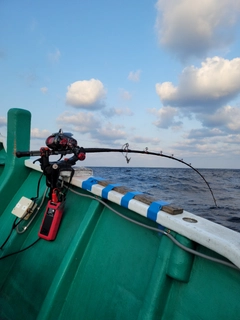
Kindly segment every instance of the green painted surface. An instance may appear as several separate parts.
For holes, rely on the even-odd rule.
[[[226,319],[239,320],[240,310],[239,298],[240,288],[240,272],[201,258],[191,256],[175,246],[170,239],[148,229],[143,228],[121,218],[95,200],[81,197],[69,191],[64,214],[56,240],[51,242],[42,239],[26,251],[9,257],[0,261],[0,320],[36,319],[40,320],[53,319],[87,319],[131,319],[146,320],[155,319],[174,320],[199,319],[205,320]],[[16,190],[6,187],[10,196],[0,218],[0,245],[5,241],[15,217],[10,213],[22,195],[30,198],[35,196],[40,172],[32,171],[26,173]],[[0,252],[0,257],[24,248],[33,243],[38,237],[38,233],[44,212],[44,205],[30,227],[24,234],[17,234],[15,230],[6,245]],[[183,244],[209,255],[218,256],[205,248],[177,234],[171,233]],[[116,209],[127,216],[150,225],[155,225],[153,222],[115,204],[110,204]],[[45,189],[44,178],[40,185],[40,201]],[[0,187],[4,190],[0,179]]]
[[[10,109],[8,113],[7,141],[7,148],[6,163],[0,177],[0,200],[1,198],[0,216],[11,198],[11,195],[15,193],[21,185],[23,181],[27,175],[29,171],[23,165],[24,161],[23,157],[19,159],[15,157],[14,152],[18,150],[29,150],[30,140],[30,126],[31,114],[29,111],[21,109]]]
[[[167,275],[174,279],[185,282],[188,282],[191,272],[193,261],[194,256],[191,254],[183,250],[177,246],[174,246],[173,250],[172,250],[167,270]],[[187,247],[191,249],[196,249],[193,247],[195,247],[194,243],[190,240],[182,236],[177,234],[176,239],[182,244]]]
[[[112,318],[116,311],[116,305],[124,318],[130,312],[137,314],[144,298],[146,289],[151,278],[151,272],[154,267],[160,236],[154,233],[147,235],[146,230],[131,224],[108,211],[97,202],[85,199],[69,193],[65,214],[57,238],[54,242],[41,241],[27,251],[15,256],[0,261],[1,272],[0,279],[1,290],[0,309],[1,316],[10,317],[17,312],[17,319],[35,319],[39,312],[39,319],[65,318],[70,313],[73,319],[78,316],[91,319],[98,314],[106,318]],[[22,235],[14,234],[2,253],[4,255],[26,246],[36,239],[43,213],[41,213],[29,231]],[[10,203],[2,217],[9,227],[14,218],[10,213],[21,194],[28,196],[34,190],[26,187],[32,185],[37,173],[33,172],[28,177],[21,189]],[[128,309],[122,307],[129,300]],[[5,228],[1,223],[0,235]],[[80,301],[84,303],[79,310]],[[93,300],[96,308],[91,307]],[[43,185],[40,191],[43,192]],[[73,304],[77,308],[72,308]]]
[[[94,200],[84,198],[69,192],[64,216],[56,240],[52,242],[42,240],[26,251],[0,261],[0,319],[128,319],[239,319],[240,307],[238,301],[240,286],[240,273],[223,266],[198,258],[193,259],[188,281],[180,281],[169,276],[170,265],[174,259],[179,262],[179,252],[174,258],[175,245],[166,237],[140,227],[119,217]],[[10,212],[22,195],[29,197],[36,195],[35,189],[40,173],[31,172],[22,186],[10,202],[0,219],[1,242],[6,238],[14,218]],[[14,233],[2,252],[1,256],[28,246],[36,240],[44,210],[44,207],[27,232],[21,235]],[[135,219],[150,224],[148,220],[113,204],[114,208]],[[179,265],[179,275],[182,269],[189,269],[189,257]],[[213,256],[213,253],[201,247],[196,249]],[[44,193],[44,180],[40,187],[40,196]]]
[[[172,319],[176,320],[185,319],[189,320],[192,319],[240,319],[240,307],[238,302],[238,298],[240,293],[240,284],[239,271],[233,271],[220,265],[216,265],[216,263],[204,260],[200,258],[195,258],[192,271],[190,277],[189,283],[185,286],[182,282],[174,281],[170,292],[163,319]],[[201,247],[200,252],[207,254],[214,255],[210,251],[205,248]],[[174,304],[178,308],[171,308]]]

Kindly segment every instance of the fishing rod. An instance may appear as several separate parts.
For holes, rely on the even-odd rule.
[[[122,148],[87,148],[79,147],[77,141],[73,138],[71,133],[63,133],[61,128],[58,133],[51,134],[46,140],[47,147],[41,148],[40,150],[30,151],[16,151],[15,154],[18,157],[38,156],[42,157],[43,153],[48,156],[53,155],[61,155],[60,160],[64,155],[71,154],[75,155],[69,159],[65,159],[66,164],[74,165],[78,160],[83,161],[86,157],[86,153],[98,153],[119,152],[123,154],[128,164],[131,158],[128,157],[128,154],[133,153],[138,154],[151,155],[171,159],[181,163],[189,167],[193,170],[203,179],[207,186],[211,194],[216,207],[217,207],[217,203],[212,190],[209,184],[203,175],[195,168],[191,164],[186,162],[182,159],[177,158],[172,155],[168,155],[161,152],[160,153],[148,151],[148,148],[141,150],[129,149],[129,144],[127,143],[122,146]],[[60,163],[59,161],[56,163]]]
[[[209,184],[203,175],[195,168],[189,163],[186,162],[181,159],[177,158],[172,155],[167,155],[161,152],[160,153],[148,151],[148,149],[142,150],[133,150],[128,148],[128,144],[124,144],[124,148],[119,149],[105,148],[84,148],[85,152],[88,153],[96,153],[113,152],[117,152],[126,153],[125,157],[128,164],[131,158],[128,158],[127,155],[129,153],[141,154],[159,156],[159,157],[163,157],[177,161],[189,167],[194,170],[197,174],[199,174],[206,184],[211,194],[216,207],[217,207],[217,203],[212,190]]]

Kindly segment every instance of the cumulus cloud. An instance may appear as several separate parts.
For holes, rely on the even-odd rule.
[[[64,131],[69,130],[77,132],[83,134],[88,134],[89,138],[93,139],[99,143],[103,144],[106,143],[114,143],[119,140],[126,138],[126,134],[124,130],[122,125],[114,125],[110,123],[103,123],[99,117],[90,112],[83,112],[73,113],[65,112],[57,118],[57,123],[62,127]]]
[[[171,106],[165,106],[167,107],[163,107],[158,110],[154,108],[153,109],[149,109],[148,111],[156,116],[157,120],[153,123],[157,127],[166,129],[170,127],[174,127],[179,126],[182,124],[180,121],[176,121],[175,118],[178,114],[178,112],[177,108],[169,107]]]
[[[236,107],[234,107],[227,105],[217,110],[215,113],[211,114],[203,114],[199,116],[199,118],[202,122],[203,125],[207,127],[217,127],[229,132],[240,132],[240,109]]]
[[[212,129],[206,128],[199,129],[193,129],[186,135],[182,141],[178,142],[173,145],[174,150],[179,150],[182,155],[185,151],[190,155],[197,155],[205,157],[206,154],[206,159],[205,165],[209,167],[208,158],[209,155],[217,155],[217,161],[221,160],[221,156],[224,158],[229,152],[231,153],[230,158],[237,154],[239,158],[240,151],[239,153],[240,134],[228,134],[216,128]],[[224,165],[228,165],[227,161]],[[203,165],[203,161],[201,165]]]
[[[207,155],[214,154],[218,155],[218,160],[221,155],[225,156],[229,152],[231,152],[231,157],[235,154],[240,154],[239,148],[240,138],[240,109],[235,107],[226,106],[219,109],[213,114],[203,114],[199,115],[199,119],[202,123],[203,127],[190,130],[184,134],[182,141],[178,141],[178,143],[173,145],[174,150],[178,150],[182,152],[181,153],[186,151],[189,153],[197,155],[197,154],[201,155],[205,154]]]
[[[51,132],[45,129],[41,130],[38,128],[35,128],[31,129],[31,138],[36,139],[46,139],[51,133]]]
[[[131,71],[128,76],[128,80],[135,82],[141,81],[140,80],[141,70],[136,70],[138,71]]]
[[[179,107],[183,111],[198,113],[204,112],[208,113],[221,107],[229,101],[239,95],[240,91],[239,71],[240,69],[240,58],[236,58],[232,60],[228,60],[217,56],[212,58],[208,58],[202,63],[200,68],[192,66],[185,68],[179,78],[179,82],[178,86],[174,86],[172,82],[156,83],[156,91],[164,105],[169,105],[173,107]]]
[[[102,111],[102,114],[107,117],[120,116],[132,116],[133,114],[133,113],[130,108],[125,107],[127,108],[110,108]]]
[[[69,128],[72,130],[85,134],[85,133],[89,133],[92,131],[94,131],[101,126],[101,123],[99,119],[97,119],[95,115],[90,112],[84,113],[86,112],[79,112],[74,114],[67,112],[65,112],[57,118],[57,123],[64,127]]]
[[[233,41],[233,32],[232,28],[239,18],[240,14],[240,2],[235,0],[204,0],[200,1],[184,0],[158,0],[156,4],[157,12],[156,29],[158,34],[159,42],[168,49],[178,55],[182,60],[192,56],[199,57],[205,56],[210,50],[215,49],[222,48],[229,45],[229,43]]]
[[[77,108],[94,109],[99,109],[104,107],[104,101],[106,93],[104,86],[100,80],[95,79],[91,79],[89,80],[77,81],[69,85],[67,89],[68,89],[66,96],[66,102],[67,104]]]
[[[92,138],[94,138],[101,141],[101,143],[114,142],[118,140],[126,139],[126,132],[123,130],[123,126],[119,125],[113,126],[110,122],[103,127],[101,127],[91,133]]]

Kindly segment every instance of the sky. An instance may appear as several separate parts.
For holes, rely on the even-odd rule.
[[[130,149],[145,150],[173,155],[198,168],[240,168],[240,0],[203,0],[199,1],[185,0],[91,0],[87,1],[43,0],[0,0],[0,134],[6,135],[7,112],[11,108],[21,108],[29,110],[32,114],[31,131],[31,149],[35,150],[45,145],[45,139],[52,133],[57,132],[61,128],[67,132],[71,132],[81,147],[99,147],[120,148],[127,142]],[[177,162],[159,157],[132,155],[130,163],[126,164],[125,158],[120,154],[88,154],[84,166],[129,166],[178,167]]]

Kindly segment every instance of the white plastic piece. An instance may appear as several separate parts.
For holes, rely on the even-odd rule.
[[[60,174],[61,177],[65,178],[69,178],[71,176],[72,172],[70,171],[64,170],[66,171],[61,171]]]
[[[75,177],[88,176],[92,176],[93,174],[93,170],[91,168],[81,167],[75,166],[73,167],[74,171],[74,175]]]
[[[22,197],[18,203],[16,205],[12,211],[12,214],[16,215],[17,217],[22,218],[32,207],[34,202],[32,200],[25,197]]]

